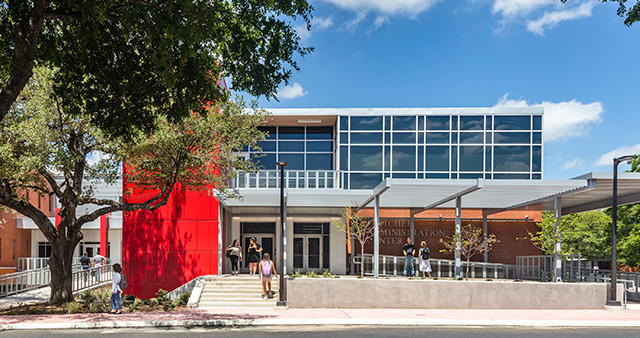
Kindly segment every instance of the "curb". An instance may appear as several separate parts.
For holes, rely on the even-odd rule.
[[[218,327],[263,326],[311,326],[324,325],[357,326],[452,326],[458,327],[465,326],[490,327],[506,326],[517,327],[635,327],[640,328],[640,321],[615,321],[543,320],[472,320],[450,319],[391,319],[387,320],[383,319],[260,319],[256,320],[248,319],[238,319],[236,320],[186,320],[99,322],[65,323],[27,323],[5,324],[0,325],[0,331],[15,330],[67,329],[98,329],[121,328],[166,328],[171,327],[175,328]]]

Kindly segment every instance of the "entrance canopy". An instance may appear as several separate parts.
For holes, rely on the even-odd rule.
[[[472,180],[438,180],[386,179],[375,188],[369,197],[360,204],[360,208],[367,207],[378,195],[380,208],[412,208],[412,214],[428,209],[439,208],[456,208],[455,201],[457,197],[462,197],[462,208],[491,209],[497,211],[510,210],[535,205],[539,205],[542,210],[554,210],[554,200],[562,196],[562,214],[581,212],[609,207],[612,202],[613,173],[591,173],[568,180],[486,180],[482,179]],[[640,202],[640,173],[620,173],[618,179],[618,205]]]

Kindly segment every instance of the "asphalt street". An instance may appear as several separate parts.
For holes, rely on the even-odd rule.
[[[348,338],[362,337],[373,338],[383,337],[460,338],[500,338],[549,337],[562,338],[566,337],[595,338],[621,337],[630,338],[640,337],[640,331],[636,328],[537,328],[515,327],[379,327],[372,326],[350,327],[313,326],[294,327],[251,327],[243,328],[205,329],[201,328],[193,329],[107,329],[85,330],[45,330],[23,331],[8,331],[0,332],[0,337],[44,337],[84,338],[88,337],[167,338],[185,337],[189,338],[210,337],[248,338],[279,337]]]

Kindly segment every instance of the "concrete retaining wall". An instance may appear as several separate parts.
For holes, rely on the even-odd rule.
[[[381,279],[377,280],[343,277],[334,279],[324,278],[299,278],[287,280],[287,305],[292,308],[424,308],[451,309],[603,309],[607,298],[607,283],[551,283],[496,281],[411,280],[401,279]]]

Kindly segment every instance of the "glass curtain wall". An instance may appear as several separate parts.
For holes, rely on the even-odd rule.
[[[345,172],[345,187],[349,189],[372,189],[385,178],[444,179],[542,179],[542,115],[478,115],[352,116],[340,116],[338,121],[339,169]]]

